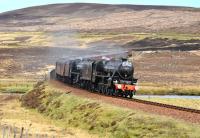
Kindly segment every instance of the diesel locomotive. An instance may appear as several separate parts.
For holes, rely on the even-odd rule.
[[[132,98],[136,91],[136,87],[137,79],[134,78],[134,67],[131,61],[129,61],[125,58],[115,58],[111,59],[106,58],[102,59],[62,59],[57,61],[56,64],[56,68],[55,70],[57,79],[74,86],[89,90],[90,91],[100,93],[107,95],[119,96]]]

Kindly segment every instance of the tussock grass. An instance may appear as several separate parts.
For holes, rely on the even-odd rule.
[[[33,109],[30,110],[22,107],[20,102],[18,98],[18,96],[13,97],[15,96],[10,97],[6,95],[5,98],[3,94],[0,94],[0,115],[1,113],[0,120],[0,137],[2,138],[4,133],[4,136],[9,138],[13,138],[14,134],[13,130],[15,129],[16,138],[20,138],[20,133],[22,126],[24,129],[24,134],[23,138],[25,137],[32,138],[40,137],[57,138],[97,138],[93,135],[91,135],[84,131],[78,129],[70,128],[63,128],[58,126],[57,124],[61,123],[48,118],[42,114]],[[6,100],[1,101],[3,98],[4,100],[7,96]],[[28,136],[25,134],[29,134]]]
[[[199,132],[200,128],[198,125],[190,124],[172,119],[154,115],[153,116],[149,114],[143,112],[122,108],[117,107],[99,102],[78,97],[74,95],[68,93],[63,93],[60,89],[56,89],[51,86],[47,84],[40,83],[31,91],[25,95],[22,99],[22,104],[27,107],[37,109],[38,111],[54,120],[58,120],[62,123],[59,124],[64,127],[74,127],[83,129],[93,133],[97,134],[102,137],[126,138],[133,137],[155,137],[164,138],[168,137],[172,138],[183,137],[200,137]]]

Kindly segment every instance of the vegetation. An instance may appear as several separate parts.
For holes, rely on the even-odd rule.
[[[168,104],[178,106],[185,107],[189,108],[198,109],[200,110],[200,105],[199,107],[200,103],[200,99],[193,99],[177,98],[178,99],[174,98],[154,98],[150,97],[152,98],[140,98],[145,100],[152,101],[161,103]]]
[[[4,82],[2,83],[1,81],[0,86],[0,92],[3,93],[23,93],[27,92],[32,89],[33,89],[33,87],[34,83],[32,82]]]
[[[41,32],[0,32],[0,48],[13,48],[21,46],[20,47],[34,46],[43,45],[43,46],[47,45],[48,40],[47,39],[47,35],[46,37],[45,33]]]
[[[146,84],[141,84],[141,86],[137,92],[137,94],[141,94],[154,95],[198,95],[196,96],[200,95],[200,87],[198,86],[188,86],[180,87],[171,85],[170,87],[168,86],[162,85],[158,85],[149,83],[148,85]]]
[[[105,39],[109,38],[113,38],[121,36],[133,36],[135,40],[141,40],[145,38],[164,38],[180,40],[188,40],[195,39],[200,40],[200,34],[185,34],[169,33],[126,33],[128,34],[120,33],[122,34],[118,33],[80,33],[82,34],[78,34],[76,37],[82,40],[90,40],[92,41]]]
[[[1,138],[5,137],[9,137],[10,138],[14,137],[14,133],[16,136],[16,138],[20,137],[22,126],[24,129],[23,137],[34,138],[38,137],[59,138],[75,138],[79,137],[84,138],[88,138],[92,137],[95,138],[94,135],[90,135],[86,132],[78,129],[72,128],[68,128],[66,129],[58,126],[57,124],[61,123],[59,122],[48,118],[39,113],[35,110],[29,110],[25,108],[21,107],[21,103],[18,99],[19,95],[5,95],[1,94],[0,97],[0,131],[0,136]]]
[[[0,92],[5,93],[24,93],[30,90],[31,89],[30,86],[12,86],[10,87],[6,87],[0,88]]]
[[[60,125],[67,128],[70,127],[74,127],[84,129],[92,133],[97,134],[102,137],[113,137],[118,138],[139,137],[169,137],[173,138],[180,137],[200,137],[199,133],[200,127],[196,125],[174,120],[174,119],[165,118],[160,116],[152,115],[140,111],[136,111],[117,107],[105,104],[99,102],[78,97],[68,93],[64,93],[59,89],[54,88],[50,85],[46,83],[38,83],[34,89],[25,95],[22,99],[22,104],[27,107],[36,109],[40,112],[54,120],[60,121]]]

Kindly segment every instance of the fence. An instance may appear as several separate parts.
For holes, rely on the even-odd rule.
[[[45,134],[45,132],[33,132],[34,128],[28,127],[21,127],[13,125],[3,124],[0,117],[0,138],[59,138],[63,137],[55,133],[51,134]],[[55,74],[53,73],[47,75],[46,73],[45,75],[40,77],[41,78],[29,79],[0,79],[0,92],[13,92],[22,90],[26,90],[32,88],[37,82],[46,80],[50,79],[50,75]],[[32,132],[31,130],[32,128]]]
[[[53,135],[52,137],[52,135],[37,133],[32,133],[28,131],[30,130],[23,127],[19,128],[15,126],[4,125],[0,125],[0,130],[1,128],[0,134],[0,138],[57,138],[60,136]]]

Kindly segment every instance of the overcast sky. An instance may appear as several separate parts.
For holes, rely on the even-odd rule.
[[[49,4],[56,3],[72,3],[76,2],[89,3],[100,3],[117,4],[131,4],[148,5],[162,5],[179,6],[184,6],[195,7],[200,8],[200,0],[0,0],[0,12],[3,12],[18,9],[32,6]]]

